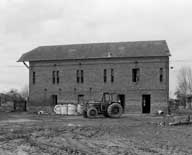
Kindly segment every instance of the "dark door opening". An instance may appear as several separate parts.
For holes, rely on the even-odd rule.
[[[79,94],[78,97],[78,104],[83,105],[84,101],[84,95],[83,94]]]
[[[123,112],[125,108],[125,95],[123,94],[119,94],[118,97],[123,108]]]
[[[150,113],[151,103],[151,96],[149,95],[142,95],[142,113]]]
[[[52,104],[53,106],[57,105],[58,101],[57,103],[57,95],[52,95]]]

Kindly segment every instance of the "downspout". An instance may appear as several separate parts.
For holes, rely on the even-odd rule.
[[[30,85],[29,83],[28,85],[28,95],[26,104],[28,104],[29,100],[29,96],[30,92],[29,93],[30,88],[29,90]],[[29,71],[30,67],[29,66],[24,60],[23,63]],[[29,78],[29,82],[30,84],[30,76]],[[27,109],[27,105],[25,105],[26,107],[26,111]]]

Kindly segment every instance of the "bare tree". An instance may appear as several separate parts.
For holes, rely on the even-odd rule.
[[[187,97],[187,96],[192,94],[192,69],[190,67],[184,66],[186,67],[182,67],[179,71],[177,77],[177,82],[178,82],[175,94],[177,95],[177,99],[178,98],[182,101],[184,105],[186,105]]]

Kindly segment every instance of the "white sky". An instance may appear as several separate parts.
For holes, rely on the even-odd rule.
[[[170,64],[175,67],[170,72],[170,89],[172,94],[176,85],[176,75],[179,68],[184,65],[192,65],[192,0],[0,0],[0,91],[5,91],[11,88],[15,88],[19,89],[28,83],[28,71],[22,64],[16,62],[23,52],[24,53],[38,46],[43,45],[68,44],[75,43],[101,42],[120,41],[160,40],[166,40],[170,49],[172,55]],[[175,61],[177,60],[186,60],[184,61]]]

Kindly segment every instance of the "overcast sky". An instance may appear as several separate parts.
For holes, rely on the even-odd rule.
[[[15,88],[20,89],[28,83],[28,72],[24,65],[16,62],[21,55],[22,54],[38,46],[43,45],[68,44],[75,43],[103,42],[118,41],[130,41],[153,40],[166,40],[172,55],[170,64],[175,67],[170,72],[170,88],[173,93],[176,85],[176,75],[178,70],[181,66],[192,65],[192,0],[0,0],[0,91],[5,91],[11,88]]]

